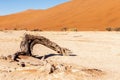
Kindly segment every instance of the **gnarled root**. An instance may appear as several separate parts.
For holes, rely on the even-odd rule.
[[[30,56],[32,56],[32,52],[34,45],[39,44],[43,45],[57,52],[58,53],[59,53],[64,56],[68,56],[71,52],[69,49],[61,47],[55,43],[46,38],[42,36],[36,36],[28,34],[26,34],[22,41],[20,45],[21,52],[18,52],[14,54],[14,59],[15,61],[17,57],[22,54]]]

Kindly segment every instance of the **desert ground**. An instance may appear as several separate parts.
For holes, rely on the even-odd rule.
[[[49,32],[45,31],[41,32],[35,31],[37,32],[31,31],[16,31],[10,30],[8,31],[0,31],[0,76],[0,80],[46,80],[119,80],[120,78],[120,33],[118,32],[112,32],[92,31],[70,32]],[[33,51],[34,55],[44,56],[44,55],[48,56],[46,59],[40,59],[32,57],[26,56],[20,56],[19,62],[4,58],[5,56],[12,55],[18,51],[20,50],[20,43],[25,34],[30,34],[39,36],[40,35],[45,37],[56,43],[61,46],[70,49],[73,53],[69,56],[64,56],[56,55],[54,54],[59,54],[54,51],[46,47],[39,44],[35,45]],[[55,70],[51,72],[51,66],[53,66],[54,64]],[[24,65],[26,66],[22,66],[22,63],[26,64]],[[48,55],[52,54],[49,57]]]

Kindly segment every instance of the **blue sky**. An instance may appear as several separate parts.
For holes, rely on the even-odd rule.
[[[54,6],[68,1],[70,0],[0,0],[0,15],[6,15],[14,13],[23,11],[29,9],[46,9]]]

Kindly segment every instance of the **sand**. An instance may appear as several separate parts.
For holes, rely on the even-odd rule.
[[[107,27],[119,27],[120,25],[120,8],[119,6],[120,0],[85,0],[86,1],[80,0],[72,0],[59,5],[53,7],[45,10],[32,10],[32,9],[21,12],[8,15],[4,16],[0,16],[0,29],[27,29],[31,30],[35,29],[44,30],[49,30],[53,31],[60,30],[65,27],[71,29],[72,29],[76,28],[77,30],[88,31],[94,30],[95,31],[101,31],[106,30]]]
[[[69,1],[64,3],[53,7],[45,10],[31,10],[33,9],[28,10],[18,13],[16,13],[4,16],[0,16],[0,29],[25,29],[34,30],[32,29],[47,30],[51,31],[60,30],[65,27],[70,29],[74,30],[75,27],[78,30],[86,31],[90,31],[92,30],[97,31],[106,30],[106,28],[111,27],[115,28],[120,26],[120,8],[119,6],[120,0],[84,0],[71,0]]]
[[[41,35],[46,37],[55,42],[61,46],[67,48],[71,50],[73,56],[50,56],[44,60],[41,60],[36,58],[25,56],[21,56],[20,62],[12,62],[8,59],[9,60],[0,59],[0,80],[29,80],[78,80],[119,80],[120,76],[120,63],[120,48],[119,50],[120,44],[120,36],[119,38],[120,33],[118,32],[98,32],[94,31],[72,32],[45,32],[41,32],[21,31],[14,31],[10,30],[12,31],[1,31],[0,34],[0,56],[6,56],[11,55],[20,50],[19,47],[21,40],[25,33],[29,33],[35,35]],[[33,53],[40,56],[52,54],[59,54],[41,45],[35,45],[34,48]],[[51,68],[51,63],[52,65],[54,64],[57,69],[53,72],[49,73]],[[21,67],[21,62],[23,62],[27,65],[25,67]],[[48,61],[47,63],[45,62]]]

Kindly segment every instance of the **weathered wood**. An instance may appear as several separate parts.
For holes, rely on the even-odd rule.
[[[32,52],[34,45],[39,44],[43,45],[57,52],[58,53],[62,54],[63,55],[70,55],[68,54],[72,52],[71,51],[65,48],[61,47],[55,43],[46,38],[42,36],[36,36],[28,34],[26,34],[22,41],[20,45],[21,53],[24,53],[25,55],[32,56]]]

